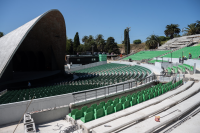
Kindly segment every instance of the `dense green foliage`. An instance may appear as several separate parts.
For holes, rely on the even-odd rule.
[[[72,39],[67,39],[66,44],[66,54],[69,55],[73,54],[73,43]]]
[[[74,38],[73,49],[74,54],[78,52],[78,47],[80,46],[80,42],[78,32],[76,32],[76,34]]]
[[[120,53],[116,42],[115,43],[115,39],[113,37],[109,37],[107,40],[105,47],[106,52],[110,53],[115,52],[113,53],[119,54]]]
[[[133,44],[141,44],[141,40],[139,39],[135,40],[134,39]]]
[[[130,41],[129,34],[126,28],[124,31],[124,42],[125,54],[127,54],[127,51],[129,55],[130,51]],[[128,47],[128,52],[127,49],[127,45]]]
[[[197,20],[196,23],[193,23],[189,25],[188,26],[185,31],[186,31],[187,36],[188,35],[191,35],[200,34],[200,21]]]
[[[118,54],[119,52],[119,46],[118,48],[117,43],[113,42],[115,41],[113,37],[109,37],[106,42],[106,39],[105,41],[103,35],[101,34],[96,35],[95,39],[92,35],[86,36],[85,35],[82,39],[82,42],[85,44],[80,44],[78,34],[78,32],[77,32],[74,38],[74,39],[78,45],[74,44],[75,42],[72,41],[72,39],[67,39],[66,48],[66,53],[69,54],[74,54],[78,53],[81,54],[85,54],[85,52],[92,52],[92,46],[94,52],[110,52],[108,53],[115,52],[113,53]]]
[[[0,37],[4,36],[4,33],[2,32],[0,32]]]
[[[158,42],[160,46],[161,40],[160,42],[159,36],[155,35],[149,35],[151,36],[147,37],[147,40],[145,44],[148,49],[154,49],[158,46]]]
[[[174,38],[174,34],[178,35],[180,33],[180,29],[178,27],[180,26],[177,24],[170,24],[172,25],[168,25],[167,24],[166,29],[164,32],[166,36],[166,37],[170,37],[172,40]]]

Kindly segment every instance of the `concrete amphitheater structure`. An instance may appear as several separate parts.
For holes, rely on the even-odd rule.
[[[15,72],[20,71],[18,72],[31,71],[47,71],[60,70],[64,70],[65,52],[66,32],[65,21],[63,16],[60,11],[54,9],[48,11],[32,20],[2,37],[0,39],[0,81],[10,80],[13,76],[13,71]]]

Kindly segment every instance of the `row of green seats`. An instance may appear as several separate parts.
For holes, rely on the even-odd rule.
[[[81,110],[76,109],[72,110],[72,112],[68,114],[71,117],[76,120],[79,119],[85,123],[99,118],[105,116],[119,111],[135,105],[139,103],[143,102],[158,96],[170,90],[175,88],[181,84],[182,84],[182,80],[179,81],[173,84],[170,82],[164,85],[160,84],[157,85],[138,92],[131,95],[129,93],[126,97],[124,96],[120,97],[122,98],[109,99],[106,104],[105,101],[100,102],[99,105],[95,104],[92,104],[89,108],[86,106],[82,107]]]
[[[170,52],[170,50],[167,50],[163,51],[141,51],[135,54],[129,56],[123,59],[126,60],[127,60],[131,58],[132,60],[136,60],[149,59],[159,56],[166,53]]]
[[[193,54],[192,55],[192,60],[194,58],[198,58],[200,51],[200,46],[195,46],[191,47],[185,47],[176,51],[172,52],[172,58],[176,58],[182,57],[182,53],[184,57],[186,56],[189,60],[189,53]],[[171,58],[171,53],[168,54],[163,56],[164,57],[166,57]]]

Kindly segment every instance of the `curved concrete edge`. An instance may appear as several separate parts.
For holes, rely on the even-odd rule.
[[[51,9],[53,10],[50,10],[37,17],[23,25],[7,34],[4,36],[0,38],[0,63],[0,79],[3,74],[5,70],[8,65],[21,44],[26,37],[30,31],[37,23],[39,21],[47,14],[54,11],[57,11],[61,13],[60,11],[56,9]]]
[[[105,133],[112,132],[121,128],[132,123],[136,122],[149,117],[150,116],[158,113],[162,111],[166,110],[166,108],[170,108],[176,104],[177,104],[188,98],[199,91],[200,87],[199,88],[200,82],[195,84],[191,87],[191,88],[169,99],[167,99],[159,103],[146,108],[139,111],[123,117],[117,119],[107,123],[103,123],[106,125],[110,125],[112,127],[106,128],[105,129],[104,125],[101,125],[92,129],[92,132],[95,133]],[[123,124],[122,122],[123,120]]]

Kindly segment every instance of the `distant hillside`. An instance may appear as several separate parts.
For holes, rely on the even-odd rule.
[[[131,46],[131,52],[138,52],[144,50],[145,50],[145,43],[140,43],[142,44],[130,44]],[[117,44],[119,47],[121,53],[125,53],[124,46],[124,44]]]

